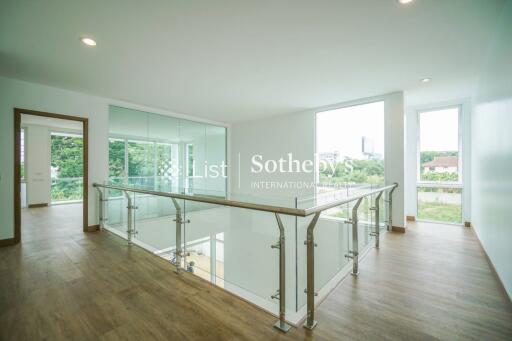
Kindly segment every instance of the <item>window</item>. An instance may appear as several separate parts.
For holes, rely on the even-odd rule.
[[[320,192],[331,188],[335,188],[349,184],[384,184],[384,101],[376,102],[336,109],[317,113],[316,118],[317,179],[318,188]]]
[[[417,217],[424,220],[457,223],[462,223],[462,177],[460,144],[461,146],[460,117],[460,106],[434,110],[418,112],[419,135],[418,152],[418,174],[417,197]]]
[[[316,115],[316,177],[317,193],[323,193],[336,190],[351,196],[361,189],[384,184],[384,101],[379,101],[319,112]],[[361,221],[371,221],[370,203],[366,198],[362,203],[359,211]],[[349,204],[345,207],[332,209],[326,214],[340,218],[347,218],[350,211]],[[317,199],[321,200],[321,195]]]
[[[419,141],[419,169],[418,173],[420,182],[450,182],[461,183],[461,177],[459,155],[459,107],[439,110],[420,112],[419,117],[420,136]]]
[[[195,170],[194,166],[197,161],[210,165],[220,165],[225,164],[226,154],[226,128],[125,108],[109,106],[109,174],[111,182],[127,183],[134,186],[150,188],[157,191],[175,191],[191,185],[193,176],[197,189],[206,191],[213,190],[218,191],[220,195],[224,195],[226,187],[226,178],[221,176],[217,178],[207,178],[206,174],[202,174],[203,169]]]
[[[155,176],[154,172],[155,162],[154,143],[146,141],[142,141],[128,140],[127,146],[128,154],[128,180],[130,185],[135,185],[153,189],[155,185]]]
[[[122,180],[126,176],[125,163],[125,140],[110,138],[109,141],[109,176],[112,181]],[[122,182],[115,182],[117,183],[123,183]]]
[[[194,183],[193,180],[195,173],[195,165],[194,152],[194,148],[193,144],[186,144],[186,173],[185,186],[186,190],[193,190]]]
[[[186,149],[187,155],[186,153],[187,165],[187,169],[186,173],[188,177],[193,177],[194,175],[194,149],[192,144],[187,144]]]
[[[172,186],[173,181],[177,181],[177,174],[178,170],[177,159],[178,148],[177,144],[115,138],[109,138],[109,174],[111,182],[120,184],[127,183],[140,186],[145,186],[157,190],[170,190]]]
[[[174,181],[177,181],[177,169],[175,163],[177,159],[173,160],[173,149],[175,149],[175,154],[177,151],[177,145],[174,146],[168,143],[156,143],[155,146],[156,150],[155,161],[156,173],[155,188],[158,190],[171,190]]]

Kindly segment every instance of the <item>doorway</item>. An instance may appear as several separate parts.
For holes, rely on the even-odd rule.
[[[78,223],[84,232],[95,229],[88,226],[88,119],[80,117],[16,108],[14,112],[14,215],[15,221],[14,242],[19,243],[22,238],[22,209],[24,217],[35,223],[46,219],[46,225],[51,225],[53,220],[59,217],[67,221],[81,212],[82,216]]]

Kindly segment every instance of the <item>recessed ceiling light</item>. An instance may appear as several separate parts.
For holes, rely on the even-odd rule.
[[[96,41],[91,38],[86,37],[82,37],[81,39],[80,37],[81,42],[88,46],[95,46],[97,45]]]
[[[398,0],[399,3],[403,4],[407,4],[413,2],[413,0]]]
[[[431,78],[427,78],[429,77],[421,79],[421,82],[426,83],[430,82],[431,80]]]

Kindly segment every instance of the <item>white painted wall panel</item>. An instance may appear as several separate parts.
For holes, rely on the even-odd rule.
[[[512,61],[512,1],[509,1],[503,12],[494,40],[488,52],[487,63],[481,76],[478,90],[475,97],[472,119],[472,222],[485,250],[495,267],[510,296],[512,296],[512,211],[510,207],[512,200]]]
[[[26,161],[27,199],[28,205],[41,204],[50,204],[51,181],[50,174],[50,160],[49,131],[47,127],[33,125],[26,128],[26,151],[25,155]]]

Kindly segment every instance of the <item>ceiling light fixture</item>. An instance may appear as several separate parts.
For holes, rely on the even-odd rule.
[[[431,78],[427,78],[429,77],[421,79],[421,82],[426,83],[430,82],[431,80]]]
[[[89,46],[93,47],[97,45],[96,41],[91,38],[85,37],[81,37],[80,39],[82,43],[88,46]]]
[[[413,0],[399,0],[397,1],[401,4],[407,4],[413,2]]]

